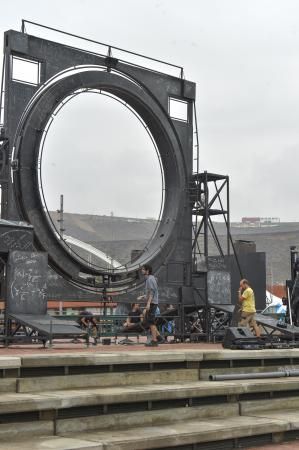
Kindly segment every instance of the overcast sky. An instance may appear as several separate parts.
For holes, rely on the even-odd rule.
[[[299,220],[298,182],[299,148],[299,2],[295,0],[185,0],[69,0],[33,1],[3,0],[0,18],[1,35],[8,29],[20,30],[22,18],[38,22],[185,66],[185,77],[197,83],[197,106],[200,146],[200,169],[230,175],[232,220],[238,220],[243,216],[273,216],[288,221]],[[93,99],[73,100],[61,114],[69,115],[69,119],[61,117],[61,124],[53,125],[51,141],[63,143],[64,155],[50,140],[46,144],[44,166],[46,190],[50,203],[54,204],[59,193],[65,193],[66,209],[98,214],[113,211],[116,215],[155,216],[159,208],[161,185],[158,160],[140,124],[136,122],[123,128],[123,106],[112,106],[94,94]],[[89,164],[85,163],[86,179],[90,181],[90,167],[97,168],[102,185],[89,185],[90,205],[87,201],[88,195],[77,187],[69,170],[53,168],[56,162],[75,159],[81,169],[82,144],[67,143],[67,122],[71,131],[75,128],[72,119],[83,110],[82,121],[88,114],[88,106],[93,117],[97,107],[111,118],[114,110],[117,124],[113,129],[115,148],[106,152],[99,146],[95,156],[91,151],[92,143],[83,144],[89,149]],[[132,162],[141,144],[146,150],[147,159],[139,158],[134,171],[123,160],[114,178],[106,177],[109,167],[102,162],[117,151],[126,151]],[[58,185],[57,192],[52,191],[53,181],[60,170],[65,184]],[[103,200],[103,187],[108,183],[114,187],[107,203]],[[129,137],[140,129],[140,140],[134,144]],[[151,197],[144,201],[143,191],[153,185]],[[93,142],[103,131],[94,124],[95,130]],[[27,26],[28,33],[37,34],[37,28]],[[123,136],[123,148],[119,150],[119,136]],[[77,133],[76,142],[80,141],[82,133]],[[143,203],[156,205],[146,209]],[[108,131],[110,125],[102,126]],[[44,32],[43,37],[51,37]]]

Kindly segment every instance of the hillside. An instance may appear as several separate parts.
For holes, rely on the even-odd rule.
[[[64,223],[65,233],[90,244],[106,253],[123,264],[129,262],[131,257],[131,251],[143,248],[155,229],[156,223],[153,219],[139,219],[119,217],[101,216],[64,213]],[[299,248],[299,223],[282,223],[276,226],[259,228],[241,228],[232,224],[231,229],[233,240],[250,240],[255,241],[257,250],[266,253],[267,261],[267,282],[270,284],[282,284],[290,275],[290,246],[298,244]],[[225,226],[221,223],[215,223],[215,228],[220,238],[220,242],[225,242]],[[209,246],[211,255],[216,253],[214,243],[209,239]],[[54,223],[58,219],[57,213],[51,213]]]
[[[286,279],[290,278],[290,246],[298,245],[298,251],[299,249],[299,223],[293,223],[282,223],[277,226],[257,228],[239,228],[232,225],[231,232],[233,240],[251,240],[255,242],[257,251],[266,253],[267,275],[267,284],[284,284]],[[219,224],[217,228],[218,234],[223,234],[224,230],[224,226]]]
[[[142,250],[154,232],[156,225],[156,221],[151,219],[140,219],[104,216],[89,215],[65,213],[63,226],[65,230],[65,234],[76,238],[91,245],[105,253],[122,264],[128,263],[131,259],[131,252],[134,250]],[[58,217],[57,213],[51,212],[52,221],[58,225],[56,221]],[[76,248],[77,253],[81,255],[84,259],[87,259],[86,253]],[[88,258],[90,262],[97,264],[96,258],[92,257]]]

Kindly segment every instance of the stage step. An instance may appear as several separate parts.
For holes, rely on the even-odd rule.
[[[96,442],[88,441],[87,440],[69,437],[49,436],[46,435],[41,437],[35,437],[32,439],[25,439],[13,441],[5,442],[0,444],[0,450],[56,450],[104,450],[105,448],[103,445]]]
[[[194,448],[199,450],[209,448],[215,450],[222,448],[229,449],[249,446],[253,444],[266,443],[281,439],[284,433],[291,430],[291,423],[284,419],[257,417],[240,417],[233,418],[201,420],[182,420],[169,424],[146,427],[132,427],[120,430],[98,431],[66,435],[56,438],[51,436],[19,441],[1,442],[0,450],[19,450],[21,445],[22,450],[47,449],[53,448],[62,450],[81,449],[125,450],[172,449],[182,450]]]
[[[25,378],[20,378],[17,380],[16,391],[21,393],[38,392],[42,392],[46,388],[47,391],[56,390],[88,388],[120,386],[132,386],[146,384],[170,384],[180,382],[187,382],[198,381],[199,377],[199,373],[198,369],[172,369],[174,370],[139,371],[111,373],[105,373],[73,375]]]
[[[0,397],[0,415],[22,411],[67,410],[71,408],[96,405],[100,405],[109,410],[110,405],[121,404],[129,409],[134,405],[140,409],[149,410],[149,401],[156,409],[162,401],[172,407],[178,402],[183,406],[187,403],[197,401],[203,404],[217,403],[221,401],[230,402],[234,399],[245,400],[255,400],[256,396],[263,399],[271,399],[274,395],[299,397],[299,377],[288,378],[253,380],[242,380],[215,382],[202,381],[167,384],[158,384],[96,388],[72,389],[68,390],[46,391],[46,384],[43,392],[31,393],[3,393]]]
[[[148,449],[207,450],[230,449],[239,447],[248,448],[252,443],[261,444],[275,440],[291,439],[299,436],[299,377],[212,381],[202,379],[203,371],[223,370],[229,373],[249,373],[249,369],[266,372],[269,367],[279,370],[288,364],[291,368],[299,362],[299,351],[223,351],[162,351],[156,351],[58,355],[52,354],[27,355],[11,360],[0,361],[0,393],[0,450],[55,448],[67,450],[97,448],[105,450]]]
[[[206,420],[209,418],[239,416],[239,409],[237,403],[233,404],[223,404],[188,407],[163,409],[150,411],[129,412],[113,412],[105,414],[89,415],[92,410],[78,413],[78,418],[72,410],[73,417],[63,418],[63,415],[54,418],[52,413],[52,420],[49,420],[49,412],[39,417],[36,415],[36,421],[33,422],[34,416],[31,416],[31,421],[25,422],[20,422],[4,423],[0,424],[0,441],[41,435],[48,435],[55,434],[60,435],[98,430],[99,431],[125,429],[132,427],[143,426],[154,426],[181,421],[198,420]],[[19,416],[15,415],[15,421],[17,421]],[[121,411],[121,405],[118,409]]]
[[[270,440],[270,435],[283,432],[289,430],[289,423],[282,420],[252,417],[235,417],[232,419],[215,419],[196,421],[180,421],[173,424],[169,424],[161,426],[147,427],[138,427],[125,430],[121,430],[101,432],[74,434],[71,436],[96,442],[103,443],[106,450],[136,450],[155,449],[190,446],[190,444],[197,444],[209,442],[212,448],[217,448],[217,441],[223,443],[228,440],[232,442],[235,438],[240,438],[263,435],[267,434]]]
[[[12,436],[17,436],[62,433],[68,433],[103,429],[125,428],[133,425],[147,426],[184,420],[203,420],[208,417],[249,416],[258,414],[262,411],[274,411],[280,408],[287,409],[299,407],[299,378],[212,382],[202,381],[171,384],[159,384],[97,388],[85,388],[68,390],[46,391],[35,393],[9,393],[0,395],[0,438],[5,439]],[[15,428],[12,432],[10,427]]]

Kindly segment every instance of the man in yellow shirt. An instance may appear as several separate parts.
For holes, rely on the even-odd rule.
[[[241,319],[238,326],[249,326],[253,328],[257,337],[260,337],[260,330],[255,320],[255,315],[256,311],[255,304],[255,298],[253,289],[250,286],[248,280],[242,279],[240,282],[240,287],[238,292],[239,296],[239,300],[241,307]]]

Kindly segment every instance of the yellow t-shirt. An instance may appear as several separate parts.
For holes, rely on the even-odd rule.
[[[255,298],[253,290],[249,287],[242,292],[242,296],[244,299],[242,302],[242,311],[247,312],[256,312],[255,305]]]

